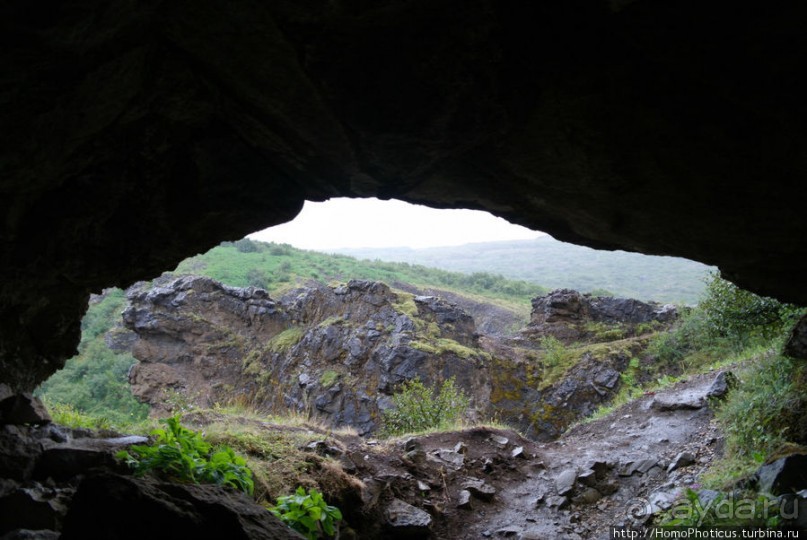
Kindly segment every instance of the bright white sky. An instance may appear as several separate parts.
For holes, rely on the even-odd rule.
[[[478,242],[525,239],[536,238],[545,234],[515,225],[485,212],[469,210],[439,210],[393,200],[335,198],[322,203],[306,202],[302,211],[293,221],[250,234],[249,238],[269,242],[286,243],[302,249],[323,250],[341,248],[374,247],[395,247],[406,246],[414,248],[446,246]]]

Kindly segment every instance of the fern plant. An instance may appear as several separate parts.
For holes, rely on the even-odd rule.
[[[325,537],[332,537],[336,534],[339,523],[342,519],[341,511],[336,507],[327,504],[320,492],[315,489],[309,489],[307,494],[303,487],[298,487],[293,495],[278,497],[277,506],[269,508],[270,512],[277,517],[291,528],[300,533],[310,540],[315,540]]]
[[[167,429],[155,429],[150,433],[155,439],[155,445],[134,445],[117,453],[116,457],[125,460],[138,476],[152,471],[172,481],[195,483],[209,483],[231,487],[252,495],[254,488],[254,483],[251,470],[247,467],[245,459],[226,446],[214,448],[198,433],[181,425],[179,416],[175,415],[164,420]]]

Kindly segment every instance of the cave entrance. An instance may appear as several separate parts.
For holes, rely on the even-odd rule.
[[[531,300],[554,289],[572,289],[598,296],[619,296],[653,301],[695,304],[709,268],[687,260],[619,252],[605,252],[558,242],[546,234],[512,224],[484,212],[468,210],[439,210],[397,201],[370,199],[335,199],[322,203],[308,203],[295,221],[248,235],[245,239],[225,242],[209,251],[184,260],[173,270],[147,284],[136,285],[142,290],[167,285],[180,276],[204,276],[229,287],[251,287],[266,290],[274,300],[299,289],[333,286],[355,279],[376,282],[411,296],[432,296],[446,299],[474,317],[477,331],[485,335],[513,335],[530,322]],[[78,354],[38,390],[49,401],[116,421],[145,418],[149,409],[132,398],[129,385],[130,369],[135,363],[137,336],[133,334],[134,313],[125,324],[120,315],[127,305],[126,293],[116,288],[93,296],[82,324],[83,337]],[[164,402],[163,411],[188,409],[195,398],[182,391],[181,380],[162,380],[164,372],[155,372],[147,385],[143,384],[136,390],[152,407],[157,399]],[[154,349],[202,364],[200,371],[215,372],[216,350],[227,351],[227,336],[238,335],[238,330],[223,331],[190,351],[177,344],[176,350]],[[300,335],[290,333],[277,340],[290,343]],[[206,314],[194,313],[192,317],[204,319]],[[158,388],[164,382],[169,389]]]

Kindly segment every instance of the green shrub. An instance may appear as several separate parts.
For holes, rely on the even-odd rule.
[[[714,336],[709,330],[709,324],[705,312],[698,308],[682,310],[680,319],[672,330],[654,335],[649,342],[647,352],[658,360],[658,366],[677,366],[682,372],[690,365],[699,363],[705,365],[726,355],[737,348],[729,338]]]
[[[563,344],[560,340],[553,336],[543,336],[540,341],[541,346],[544,350],[543,362],[545,367],[550,368],[563,365],[567,363],[571,355],[571,353],[566,345]]]
[[[251,495],[255,489],[251,471],[246,465],[245,459],[235,454],[231,448],[225,446],[214,448],[203,439],[201,435],[181,425],[178,415],[163,420],[168,429],[154,429],[151,434],[156,438],[154,446],[142,445],[133,445],[127,450],[120,451],[116,456],[120,459],[124,459],[137,475],[141,475],[147,472],[154,472],[168,480],[193,483],[209,483],[232,487]]]
[[[276,506],[269,508],[269,511],[294,530],[300,533],[310,540],[326,537],[332,537],[336,535],[338,524],[342,519],[341,511],[337,507],[328,505],[320,492],[315,489],[309,489],[307,495],[303,487],[298,487],[294,495],[278,497]]]
[[[807,399],[805,395],[805,381],[807,369],[802,362],[777,355],[766,355],[746,371],[739,374],[741,384],[731,392],[725,402],[716,412],[716,417],[726,436],[726,455],[744,460],[749,463],[757,461],[756,456],[768,456],[785,442],[807,443],[803,419],[807,409]]]
[[[45,404],[53,422],[59,425],[72,428],[97,429],[99,430],[112,429],[113,425],[107,417],[98,417],[86,414],[78,410],[73,406],[69,404],[53,403],[46,401]]]
[[[239,252],[244,253],[252,253],[258,251],[258,247],[255,243],[248,239],[244,238],[234,242],[234,245]]]
[[[384,422],[383,432],[387,435],[394,435],[406,433],[423,431],[435,428],[445,428],[456,424],[467,411],[470,403],[469,399],[461,390],[456,388],[453,377],[444,381],[439,391],[426,387],[418,378],[404,382],[398,392],[392,396],[394,408],[383,412]]]
[[[781,303],[774,299],[760,296],[742,289],[713,273],[707,286],[704,298],[698,306],[704,315],[709,335],[713,337],[725,337],[733,340],[742,346],[748,343],[749,338],[759,337],[770,339],[782,334],[792,325],[801,310],[795,306]]]

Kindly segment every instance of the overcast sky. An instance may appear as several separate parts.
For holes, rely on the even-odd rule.
[[[515,225],[485,212],[469,210],[439,210],[394,200],[336,198],[322,203],[307,202],[299,215],[291,222],[248,235],[253,239],[269,242],[287,243],[302,249],[323,250],[350,247],[393,247],[406,246],[414,248],[458,245],[475,242],[537,238],[544,234]]]

